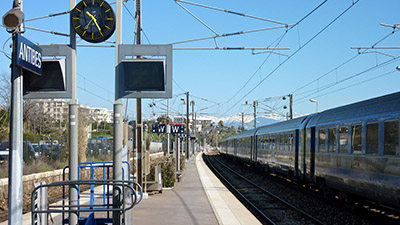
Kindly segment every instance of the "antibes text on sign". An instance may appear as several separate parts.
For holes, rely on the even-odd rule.
[[[22,36],[18,34],[17,34],[15,38],[16,38],[15,44],[16,44],[14,53],[14,57],[15,63],[19,66],[32,72],[38,75],[42,75],[42,49],[27,39]]]

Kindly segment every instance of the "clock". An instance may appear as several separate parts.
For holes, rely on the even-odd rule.
[[[71,21],[71,25],[78,35],[83,39],[89,42],[96,43],[102,42],[106,40],[111,37],[115,30],[115,15],[113,10],[110,5],[106,1],[102,0],[82,0],[71,10],[70,15]]]

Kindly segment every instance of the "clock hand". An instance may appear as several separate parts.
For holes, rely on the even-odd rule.
[[[85,27],[85,30],[88,29],[88,28],[90,24],[93,20],[93,17]]]
[[[91,17],[98,29],[99,29],[99,30],[101,34],[101,29],[98,24],[96,19],[92,14],[87,11],[86,10],[86,14],[90,15],[88,16]]]

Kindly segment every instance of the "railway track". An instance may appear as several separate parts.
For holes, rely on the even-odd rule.
[[[203,155],[205,161],[211,169],[228,187],[256,216],[263,224],[324,224],[323,222],[277,196],[233,170],[220,161],[215,157]]]

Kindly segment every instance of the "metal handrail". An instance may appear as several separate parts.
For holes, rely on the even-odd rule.
[[[41,213],[63,213],[70,212],[74,213],[87,212],[109,212],[118,211],[124,214],[128,210],[132,209],[136,205],[140,203],[143,197],[143,191],[141,186],[137,182],[124,180],[78,180],[74,181],[66,181],[54,182],[50,184],[42,184],[34,188],[32,194],[31,198],[32,224],[34,224],[35,216]],[[34,201],[38,194],[38,190],[41,188],[46,188],[60,186],[64,187],[66,186],[70,186],[73,185],[75,186],[80,185],[102,185],[113,186],[113,188],[120,187],[122,191],[120,195],[121,199],[120,205],[110,204],[80,204],[64,205],[64,197],[61,205],[49,205],[47,210],[39,210],[35,209]],[[127,203],[126,197],[130,198],[132,203]],[[138,191],[133,188],[137,185]],[[115,208],[110,208],[110,206],[114,207]],[[119,206],[117,208],[114,206]],[[128,205],[128,207],[124,206]]]

